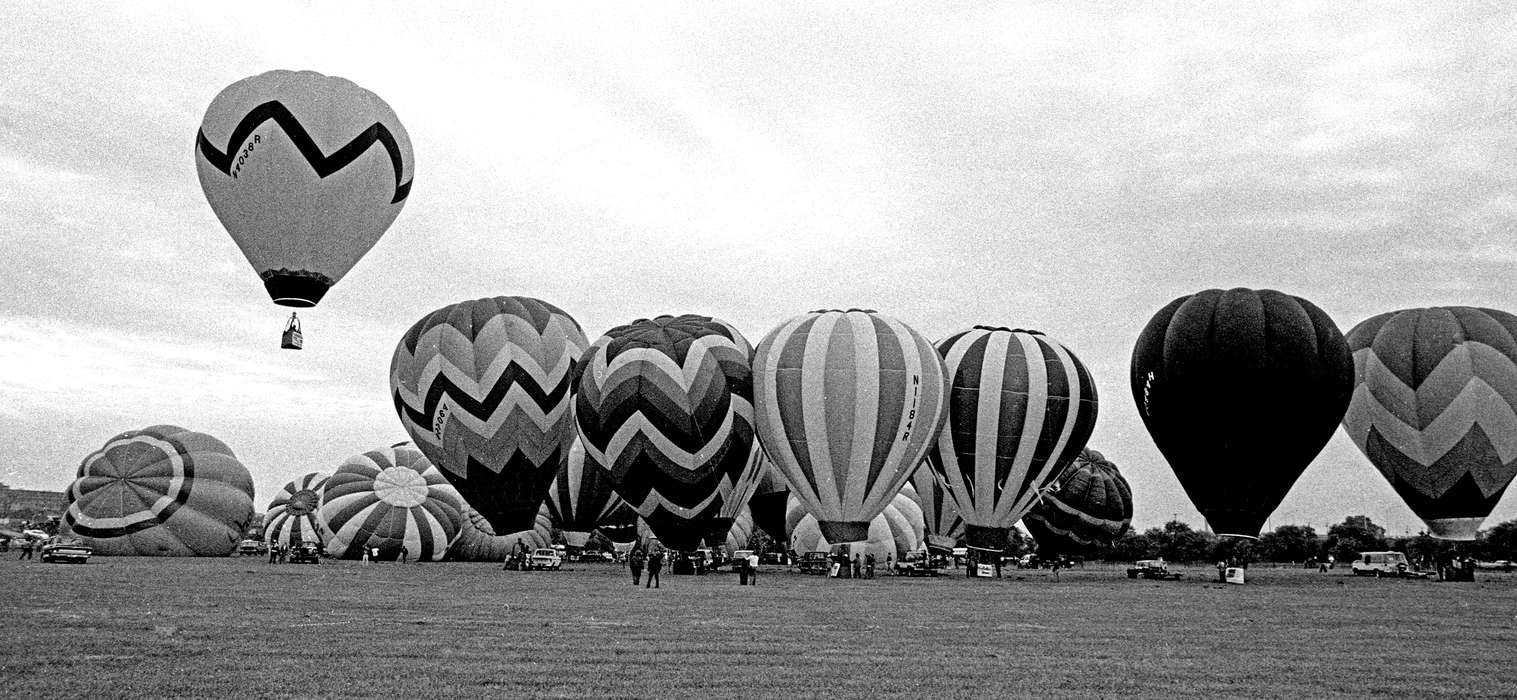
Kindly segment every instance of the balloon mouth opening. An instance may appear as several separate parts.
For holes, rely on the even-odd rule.
[[[1452,541],[1473,541],[1477,539],[1479,528],[1485,518],[1438,518],[1424,520],[1431,532],[1432,536],[1438,539]]]
[[[857,521],[819,521],[818,525],[824,538],[829,543],[834,545],[867,542],[869,538],[869,522]]]
[[[1007,528],[998,528],[970,525],[966,525],[965,534],[966,546],[970,548],[983,551],[1000,552],[1005,549],[1009,532]]]
[[[266,289],[275,304],[288,307],[303,308],[315,307],[335,281],[319,273],[302,270],[265,270],[261,275]]]
[[[1260,538],[1256,535],[1249,535],[1237,533],[1226,533],[1218,532],[1215,536],[1222,538],[1233,538],[1250,541],[1259,541]]]

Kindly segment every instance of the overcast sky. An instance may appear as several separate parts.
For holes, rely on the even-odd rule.
[[[349,455],[407,438],[388,398],[388,360],[403,331],[428,311],[463,299],[512,294],[541,297],[575,315],[591,339],[613,326],[658,313],[706,313],[733,322],[755,343],[784,319],[818,307],[868,307],[899,318],[934,339],[976,323],[1037,328],[1064,342],[1091,367],[1103,401],[1091,445],[1115,461],[1132,484],[1139,528],[1177,517],[1202,524],[1140,422],[1126,379],[1139,330],[1165,302],[1210,287],[1276,288],[1316,302],[1345,330],[1379,311],[1455,303],[1517,311],[1517,50],[1517,17],[1502,3],[920,3],[458,4],[212,3],[134,3],[0,3],[0,431],[11,451],[0,463],[0,481],[19,488],[65,489],[82,457],[121,431],[167,422],[220,436],[253,472],[261,509],[284,482],[309,471],[329,471]],[[204,201],[191,149],[207,104],[228,83],[278,67],[345,76],[385,98],[407,127],[418,159],[413,193],[390,232],[316,308],[304,313],[306,350],[278,350],[285,317]],[[1400,533],[1422,526],[1340,430],[1270,521],[1325,525],[1360,512]],[[1517,517],[1510,492],[1487,523]]]

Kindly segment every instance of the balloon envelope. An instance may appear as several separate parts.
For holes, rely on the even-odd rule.
[[[209,435],[170,425],[159,425],[119,434],[84,459],[68,492],[69,504],[63,520],[76,534],[94,539],[94,553],[105,555],[181,556],[226,556],[234,551],[253,515],[253,486],[250,474],[223,442]]]
[[[408,136],[392,109],[376,95],[347,80],[309,71],[276,70],[244,79],[227,87],[210,102],[196,140],[197,173],[212,209],[262,279],[275,304],[302,307],[314,306],[384,234],[407,200],[414,174],[414,157]]]
[[[1276,291],[1242,289],[1212,290],[1176,299],[1152,317],[1137,341],[1131,367],[1131,389],[1146,427],[1195,506],[1217,534],[1254,537],[1300,475],[1327,442],[1348,405],[1353,379],[1353,361],[1342,335],[1331,319],[1311,302]]]
[[[922,460],[946,418],[947,379],[943,362],[927,340],[903,323],[871,311],[816,311],[793,318],[772,330],[759,345],[754,360],[756,418],[759,437],[769,457],[781,471],[797,499],[818,519],[821,530],[834,543],[867,540],[871,522],[900,490]]]
[[[264,518],[264,539],[269,545],[293,547],[302,542],[324,543],[324,527],[320,520],[320,508],[321,492],[329,475],[321,473],[310,473],[286,484],[270,503]]]
[[[830,551],[833,545],[849,544],[850,553],[860,554],[873,553],[881,566],[889,555],[898,560],[907,552],[919,550],[925,545],[922,512],[913,487],[908,483],[869,524],[869,535],[865,540],[846,543],[829,541],[823,533],[816,518],[808,512],[799,499],[792,498],[787,509],[787,523],[790,531],[789,544],[798,553],[810,551]]]
[[[328,480],[322,492],[321,515],[329,531],[327,551],[333,557],[359,559],[363,548],[379,548],[381,558],[396,558],[404,545],[410,559],[420,561],[439,561],[462,526],[463,500],[419,450],[407,442],[395,446],[373,450],[347,459]]]
[[[519,540],[530,549],[553,546],[553,527],[545,507],[534,517],[534,526],[527,530],[497,535],[487,519],[466,504],[459,534],[448,551],[448,561],[484,562],[505,561]]]
[[[567,463],[554,480],[544,507],[554,525],[562,530],[569,545],[581,547],[587,542],[589,534],[623,502],[615,493],[609,472],[586,461],[584,447],[577,436],[570,450]]]
[[[1021,521],[1041,547],[1048,547],[1052,550],[1071,552],[1086,547],[1107,544],[1119,538],[1129,529],[1133,511],[1131,489],[1115,465],[1095,450],[1084,449],[1069,468],[1058,478],[1056,487],[1044,495]]]
[[[1405,310],[1378,315],[1359,324],[1346,337],[1356,365],[1353,397],[1343,421],[1344,430],[1436,537],[1473,541],[1484,518],[1493,510],[1517,472],[1517,328],[1517,317],[1502,311],[1464,306]]]
[[[940,478],[931,467],[924,465],[913,474],[910,483],[918,497],[924,520],[924,542],[931,548],[941,551],[950,551],[958,545],[965,535],[965,524]]]

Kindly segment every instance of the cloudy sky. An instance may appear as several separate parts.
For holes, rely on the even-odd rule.
[[[1171,299],[1212,287],[1275,288],[1313,300],[1345,330],[1376,312],[1453,303],[1517,310],[1517,137],[1517,17],[1501,3],[964,3],[528,4],[374,4],[0,3],[0,431],[10,448],[0,480],[18,488],[65,489],[80,459],[117,432],[164,422],[220,436],[253,471],[260,508],[288,479],[406,437],[387,397],[389,357],[402,332],[427,311],[464,299],[516,293],[546,299],[576,316],[592,339],[612,326],[659,313],[703,312],[730,320],[755,341],[785,318],[818,307],[868,307],[898,317],[933,339],[977,322],[1039,329],[1068,344],[1093,370],[1103,401],[1092,444],[1118,463],[1133,486],[1140,528],[1176,517],[1202,524],[1141,424],[1126,382],[1132,344],[1151,315]],[[412,197],[387,235],[305,320],[306,351],[279,351],[276,340],[285,318],[204,201],[191,148],[207,104],[228,83],[278,67],[345,76],[386,98],[410,132],[418,164]],[[1361,512],[1401,533],[1421,526],[1340,430],[1270,521],[1324,525]],[[1517,517],[1510,493],[1489,522]]]

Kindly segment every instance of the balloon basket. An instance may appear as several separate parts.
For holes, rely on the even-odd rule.
[[[281,349],[288,349],[299,350],[303,348],[303,338],[298,317],[293,312],[282,334],[281,345]]]

